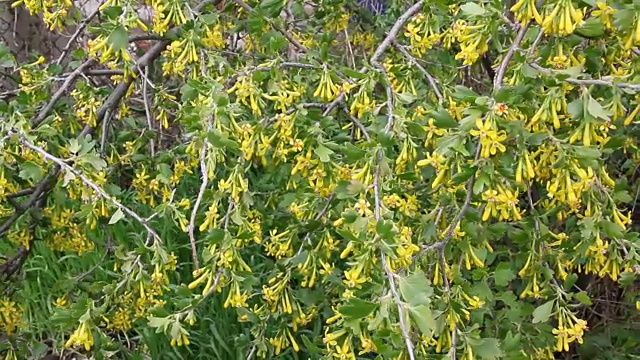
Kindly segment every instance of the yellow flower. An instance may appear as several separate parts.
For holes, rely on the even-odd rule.
[[[0,298],[0,329],[1,329],[8,334],[13,334],[18,327],[22,316],[22,310],[20,306],[15,302],[5,297]]]
[[[88,322],[81,322],[77,329],[73,333],[65,344],[65,348],[66,347],[76,346],[83,345],[86,351],[90,350],[94,343],[92,332],[87,323]]]

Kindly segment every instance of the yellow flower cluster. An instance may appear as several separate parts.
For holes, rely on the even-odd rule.
[[[13,334],[20,325],[22,316],[22,308],[14,301],[6,297],[0,297],[0,329],[8,334]]]
[[[407,25],[404,34],[410,40],[410,48],[414,55],[421,57],[425,55],[427,51],[431,49],[440,42],[442,35],[434,25],[430,15],[423,14],[422,12],[411,19]]]

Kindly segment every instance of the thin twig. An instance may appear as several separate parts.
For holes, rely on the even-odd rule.
[[[277,31],[284,35],[286,39],[300,51],[305,53],[309,51],[290,33],[278,25],[270,19],[265,17],[264,19]],[[235,3],[249,13],[253,13],[255,11],[252,7],[242,0],[233,0],[234,4]]]
[[[250,75],[254,72],[259,71],[269,71],[273,69],[291,68],[310,69],[316,69],[320,66],[297,62],[286,61],[288,62],[275,63],[275,62],[269,65],[253,66],[246,68],[231,75],[226,79],[225,83],[227,86],[232,84],[238,77]]]
[[[327,116],[335,107],[345,99],[345,95],[344,91],[341,91],[336,98],[327,105],[323,113],[323,116]]]
[[[532,44],[529,48],[527,52],[527,56],[532,56],[536,48],[544,37],[544,31],[541,29],[540,29],[538,34],[536,37],[536,38]]]
[[[208,171],[206,163],[209,145],[208,139],[205,138],[200,154],[200,166],[202,182],[192,211],[188,227],[188,231],[190,242],[193,264],[194,262],[194,269],[198,271],[199,267],[198,254],[196,241],[194,233],[195,229],[195,222],[199,207],[209,182]],[[207,130],[210,131],[212,127],[212,114],[207,122]]]
[[[145,67],[143,83],[143,98],[145,113],[147,124],[150,130],[153,130],[153,122],[150,104],[149,103],[149,96],[147,86],[149,82],[148,78],[149,72],[149,67]],[[151,158],[155,157],[155,147],[154,140],[152,137],[149,141],[150,152]]]
[[[382,265],[389,283],[391,293],[397,306],[398,312],[399,325],[406,345],[408,355],[410,360],[415,360],[414,346],[409,333],[409,329],[405,323],[403,312],[403,304],[397,290],[394,277],[396,276],[393,272],[387,259],[384,250],[381,249],[380,253]],[[383,155],[382,150],[379,150],[377,155],[378,163],[373,181],[374,197],[374,216],[376,221],[380,221],[381,217],[382,200],[380,188],[381,188],[380,180],[380,165]]]
[[[51,154],[42,148],[29,141],[24,135],[20,135],[19,140],[23,145],[40,154],[47,160],[54,163],[67,171],[80,178],[84,184],[91,188],[101,197],[111,202],[124,213],[133,218],[142,225],[145,229],[156,241],[161,243],[162,241],[160,237],[147,223],[142,217],[124,205],[107,193],[99,186],[78,170],[69,165],[63,160]]]
[[[387,49],[388,47],[392,45],[392,42],[396,40],[398,34],[403,27],[406,22],[419,11],[420,11],[424,3],[424,0],[420,0],[408,9],[398,18],[393,26],[385,38],[375,51],[370,60],[370,64],[375,64]]]
[[[57,102],[71,86],[79,75],[88,67],[92,65],[95,60],[89,59],[82,64],[67,76],[66,80],[51,98],[47,104],[38,114],[31,122],[31,127],[34,128],[41,124],[51,112],[55,106]]]
[[[616,87],[632,89],[633,90],[640,91],[640,84],[634,83],[617,82],[601,79],[578,79],[569,77],[561,80],[575,85],[586,86],[595,85]],[[547,76],[552,76],[553,72],[551,69],[545,68],[541,66],[536,63],[529,63],[529,65],[543,74]]]
[[[388,114],[387,124],[384,129],[385,134],[390,132],[393,125],[393,93],[387,72],[379,61],[380,58],[387,49],[395,40],[398,34],[406,22],[416,13],[421,9],[424,2],[422,0],[417,2],[398,18],[386,37],[376,49],[374,53],[370,59],[370,63],[376,68],[385,76],[387,99],[386,103]],[[389,282],[390,290],[394,298],[398,311],[399,325],[406,345],[408,356],[410,360],[415,360],[414,346],[412,342],[408,328],[403,315],[403,304],[397,290],[394,277],[396,276],[393,272],[388,261],[383,249],[381,249],[381,262],[387,278]],[[381,166],[384,154],[381,148],[377,153],[377,165],[373,181],[374,201],[374,217],[377,222],[381,220],[382,199],[381,190]]]
[[[450,240],[452,237],[458,224],[462,219],[469,208],[470,207],[473,193],[473,187],[475,183],[476,178],[475,172],[467,182],[466,192],[467,192],[465,200],[458,213],[449,226],[442,240],[425,247],[421,250],[420,255],[431,250],[443,248]],[[477,163],[480,153],[481,145],[482,144],[478,143],[475,156],[474,163]]]
[[[18,207],[15,210],[14,214],[6,220],[0,225],[0,236],[9,229],[17,219],[29,209],[35,205],[40,197],[49,190],[57,176],[57,169],[55,169],[50,173],[34,187],[28,199]]]
[[[72,36],[66,44],[56,62],[57,65],[60,65],[69,52],[73,43],[79,36],[84,30],[91,21],[100,11],[101,6],[104,4],[104,1],[101,1],[93,12],[80,23]]]
[[[303,108],[324,108],[328,106],[327,104],[323,103],[301,103],[287,110],[286,112],[278,114],[268,118],[264,118],[260,120],[260,123],[264,122],[265,125],[271,124],[277,120],[280,116],[285,115],[290,115]]]
[[[333,200],[335,196],[336,195],[332,193],[328,198],[323,208],[318,212],[314,218],[315,222],[321,219],[328,211]],[[297,253],[297,255],[301,254],[303,250],[304,246],[304,244],[309,243],[311,234],[310,230],[309,232],[307,232]]]
[[[393,42],[395,46],[404,56],[408,58],[409,62],[416,67],[419,71],[423,73],[427,80],[430,86],[436,95],[440,103],[444,103],[444,98],[439,88],[435,79],[425,68],[421,66],[413,56],[403,47],[394,40]]]
[[[445,250],[445,245],[450,241],[457,226],[470,206],[473,193],[473,186],[475,182],[475,172],[468,181],[466,190],[468,191],[464,202],[457,215],[449,226],[444,238],[441,242],[431,245],[430,248],[438,248],[441,270],[445,293],[449,294],[449,300],[450,302],[451,287],[447,272],[447,266]],[[451,345],[450,349],[451,359],[456,360],[457,342],[457,336],[458,328],[455,323],[451,333]],[[474,164],[478,161],[480,155],[481,145],[479,142],[476,149]],[[420,253],[427,251],[426,247]]]
[[[496,73],[493,87],[494,91],[499,90],[502,86],[502,82],[504,78],[508,65],[516,50],[523,39],[530,26],[531,22],[529,20],[526,25],[521,27],[515,38],[501,62]]]
[[[451,287],[447,272],[446,270],[447,266],[446,260],[445,247],[444,246],[439,249],[439,256],[442,276],[444,287],[444,291],[448,294],[449,298],[448,300],[450,301]],[[450,349],[451,359],[456,360],[457,342],[457,324],[454,323],[453,329],[451,331],[451,345]]]
[[[371,138],[367,130],[364,126],[355,116],[350,113],[348,109],[344,105],[343,110],[349,117],[352,123],[357,127],[358,127],[367,141],[371,141]]]

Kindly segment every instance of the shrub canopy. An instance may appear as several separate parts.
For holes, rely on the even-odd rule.
[[[17,62],[6,46],[0,47],[0,64],[10,73],[0,106],[0,251],[4,254],[0,268],[0,352],[10,359],[42,355],[50,348],[97,357],[239,359],[259,358],[392,359],[553,359],[555,353],[573,353],[593,333],[582,349],[612,359],[638,349],[637,277],[640,272],[639,235],[632,223],[638,192],[640,84],[640,3],[627,1],[560,0],[392,2],[377,4],[324,0],[307,4],[299,0],[215,1],[154,0],[146,5],[152,16],[146,19],[135,0],[108,0],[86,18],[68,1],[19,0],[14,4],[42,17],[52,31],[74,34],[60,57],[45,58],[33,53],[27,62]]]

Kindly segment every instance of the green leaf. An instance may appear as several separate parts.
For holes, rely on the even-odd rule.
[[[573,31],[578,35],[589,38],[599,37],[604,35],[606,29],[603,23],[599,18],[590,17],[583,22]]]
[[[455,174],[452,178],[454,185],[457,185],[467,181],[472,176],[475,174],[477,167],[473,166],[465,166],[461,171]]]
[[[527,63],[525,62],[522,66],[522,73],[524,77],[528,78],[532,78],[534,79],[539,77],[539,71],[534,68]]]
[[[436,327],[436,321],[431,310],[429,306],[425,305],[419,305],[414,307],[412,306],[408,306],[409,315],[412,320],[418,327],[423,335],[427,336],[431,336],[433,331]]]
[[[338,309],[339,313],[343,315],[347,319],[351,320],[355,320],[363,318],[367,316],[373,312],[378,308],[378,304],[357,298],[350,298],[345,304],[341,305]]]
[[[384,239],[393,239],[394,235],[393,230],[393,225],[391,222],[387,222],[382,219],[379,219],[376,225],[376,232]]]
[[[272,29],[265,33],[261,37],[261,43],[267,46],[269,50],[273,52],[277,51],[282,50],[287,46],[288,42],[286,38],[280,33]]]
[[[454,86],[454,90],[452,94],[452,97],[457,100],[473,103],[478,96],[479,98],[479,94],[478,94],[472,90],[466,87],[461,85]]]
[[[117,223],[117,222],[125,217],[125,215],[119,207],[114,213],[110,219],[108,223],[110,225]]]
[[[121,26],[117,26],[111,33],[107,39],[107,42],[112,46],[114,51],[118,51],[122,49],[127,47],[128,43],[128,34],[126,29]]]
[[[476,16],[480,16],[484,15],[487,11],[482,7],[476,3],[472,2],[467,3],[460,6],[460,10],[464,13],[468,15]]]
[[[363,73],[347,67],[341,67],[340,70],[343,74],[351,78],[363,79],[367,78],[367,75]]]
[[[504,355],[501,349],[499,340],[492,338],[483,338],[480,342],[472,345],[474,353],[482,359],[487,360],[493,360],[498,359],[504,356]]]
[[[604,109],[600,103],[591,97],[589,97],[588,105],[587,109],[590,115],[594,117],[594,118],[598,118],[604,120],[609,120],[613,114],[614,113],[609,110]]]
[[[225,134],[223,134],[216,130],[207,133],[207,139],[213,147],[223,149],[231,149],[236,150],[240,148],[237,142],[233,140],[228,138]]]
[[[165,317],[159,317],[149,316],[148,326],[154,328],[161,328],[166,329],[166,328],[170,323],[170,319],[169,319]]]
[[[634,9],[628,8],[618,9],[613,15],[614,19],[613,23],[615,27],[616,27],[618,31],[623,31],[628,29],[633,26],[636,13]]]
[[[68,151],[72,154],[77,154],[82,148],[77,139],[71,139],[69,140]]]
[[[258,7],[265,10],[268,15],[272,17],[276,16],[280,14],[286,3],[286,0],[262,0],[259,5]]]
[[[574,297],[583,304],[586,305],[592,305],[592,302],[590,298],[586,292],[584,291],[583,291],[573,294]]]
[[[433,112],[429,115],[434,118],[434,125],[439,128],[443,129],[453,128],[459,125],[455,120],[449,113],[449,112],[443,109],[439,109],[438,111]]]
[[[587,160],[596,160],[600,158],[601,156],[601,152],[597,149],[584,146],[575,146],[575,156],[582,159]]]
[[[65,171],[65,174],[63,178],[63,185],[65,188],[68,184],[70,182],[74,180],[75,180],[76,176],[75,175],[72,171]]]
[[[619,135],[617,136],[611,136],[608,140],[604,145],[603,148],[608,149],[617,149],[623,146],[627,139],[627,137],[625,136]]]
[[[11,68],[15,66],[16,64],[15,59],[12,53],[11,54],[11,49],[2,43],[0,43],[0,68]]]
[[[512,267],[511,263],[505,263],[503,262],[498,265],[494,273],[494,280],[497,286],[507,286],[512,280],[516,278],[516,274]]]
[[[622,238],[624,235],[624,228],[623,228],[619,225],[617,223],[606,220],[599,221],[599,225],[602,229],[609,237],[616,238]]]
[[[535,324],[536,323],[543,323],[547,321],[550,317],[552,313],[555,302],[555,300],[551,300],[536,308],[533,312],[533,318],[532,322]]]
[[[361,160],[365,157],[366,153],[366,151],[350,143],[347,143],[342,146],[342,153],[345,157],[348,162],[353,163],[357,161]]]
[[[634,200],[633,199],[629,193],[625,190],[619,190],[621,191],[616,191],[613,195],[614,200],[618,203],[630,203]]]
[[[434,292],[429,281],[424,273],[418,270],[411,275],[401,278],[399,282],[399,289],[402,297],[410,306],[415,307],[422,305],[426,305],[430,304],[432,296]]]
[[[82,163],[86,163],[92,166],[96,171],[100,171],[107,167],[107,163],[100,157],[97,155],[93,153],[88,153],[77,159],[81,160]]]
[[[20,165],[21,169],[19,173],[20,178],[27,180],[30,180],[36,182],[42,180],[43,176],[42,167],[39,165],[31,161],[25,161]]]
[[[629,271],[625,271],[620,274],[620,278],[618,281],[621,286],[629,286],[633,284],[637,276],[635,272]]]
[[[320,161],[325,162],[325,163],[330,161],[330,155],[334,153],[333,150],[332,150],[321,144],[319,144],[314,151],[315,154],[319,157]]]
[[[563,283],[563,287],[566,289],[572,288],[573,286],[576,282],[578,278],[578,275],[574,273],[570,273],[566,278]]]

